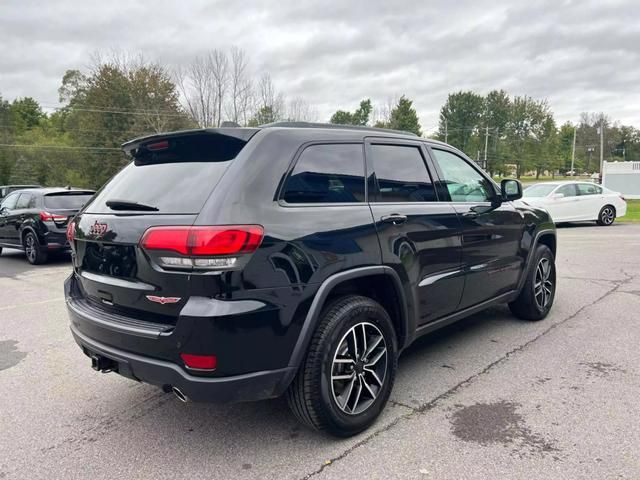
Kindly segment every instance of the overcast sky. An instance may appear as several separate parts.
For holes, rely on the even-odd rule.
[[[603,111],[614,119],[640,127],[640,7],[638,0],[562,1],[535,0],[502,2],[479,0],[315,0],[172,1],[0,0],[0,95],[7,99],[30,95],[46,105],[57,103],[57,90],[65,70],[88,67],[92,53],[114,49],[137,53],[174,67],[207,50],[237,45],[248,52],[253,69],[270,71],[277,88],[289,97],[300,96],[317,107],[321,120],[327,120],[335,109],[354,109],[361,98],[370,97],[378,105],[404,93],[415,102],[424,130],[433,131],[438,121],[438,112],[450,92],[469,89],[482,93],[502,88],[515,95],[527,95],[548,100],[559,122],[577,119],[581,111]]]

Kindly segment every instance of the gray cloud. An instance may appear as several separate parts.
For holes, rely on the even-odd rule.
[[[513,94],[547,98],[559,121],[576,120],[581,111],[603,111],[619,121],[640,125],[640,16],[634,0],[503,2],[480,0],[383,1],[373,0],[304,0],[188,1],[128,1],[94,2],[67,0],[46,3],[27,0],[8,0],[0,4],[0,95],[7,98],[30,95],[47,104],[56,101],[59,82],[66,69],[87,67],[94,52],[114,49],[141,54],[175,67],[210,49],[238,45],[246,50],[256,71],[268,70],[281,91],[290,97],[302,96],[315,106],[325,120],[337,109],[354,109],[361,98],[370,97],[379,105],[404,93],[414,100],[424,127],[430,131],[438,122],[438,112],[448,93],[467,88],[483,93],[501,87]]]

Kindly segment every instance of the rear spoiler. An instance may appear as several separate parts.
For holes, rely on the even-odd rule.
[[[145,153],[146,149],[146,145],[152,144],[178,137],[224,136],[230,139],[236,139],[246,143],[261,129],[257,128],[246,128],[223,127],[219,128],[213,128],[186,130],[149,135],[137,138],[122,144],[122,148],[125,153],[131,157],[138,157]]]

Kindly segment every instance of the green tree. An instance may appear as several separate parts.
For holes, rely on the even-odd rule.
[[[360,103],[358,108],[353,112],[341,110],[336,111],[332,116],[329,122],[333,124],[352,125],[358,125],[363,126],[368,124],[370,115],[372,111],[372,104],[370,99],[363,99]]]
[[[46,116],[37,101],[30,97],[24,97],[13,101],[11,105],[11,119],[13,131],[18,135],[28,129],[29,129],[39,126]]]
[[[413,102],[403,95],[399,100],[395,108],[391,111],[389,123],[389,128],[399,130],[408,131],[420,136],[422,136],[421,128],[416,110],[413,107]]]
[[[437,138],[444,141],[458,148],[466,153],[470,156],[475,157],[478,145],[477,141],[472,143],[472,138],[478,135],[478,129],[481,124],[485,100],[482,96],[470,91],[461,91],[449,95],[445,104],[441,109],[438,133]]]

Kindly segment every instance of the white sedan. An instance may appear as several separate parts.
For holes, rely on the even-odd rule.
[[[614,192],[597,184],[586,182],[567,181],[561,182],[538,183],[526,188],[523,193],[523,201],[528,204],[546,209],[550,214],[555,223],[568,222],[595,221],[600,225],[607,226],[612,225],[616,217],[621,217],[626,214],[627,206],[625,199],[620,193]]]

